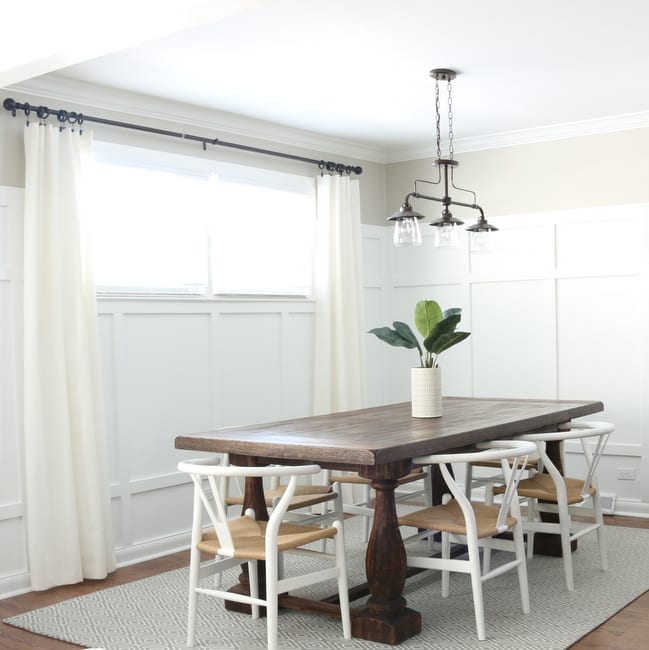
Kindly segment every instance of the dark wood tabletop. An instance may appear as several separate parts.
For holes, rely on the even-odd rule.
[[[446,396],[443,400],[443,416],[436,418],[412,418],[410,402],[277,422],[224,428],[214,431],[178,436],[175,441],[175,448],[205,452],[228,453],[233,464],[295,463],[314,462],[325,468],[354,470],[370,480],[375,493],[374,519],[366,553],[366,574],[370,597],[365,608],[352,612],[352,632],[355,637],[395,645],[421,631],[421,614],[409,608],[403,595],[407,569],[405,551],[398,524],[394,494],[398,479],[408,473],[415,457],[472,445],[482,441],[510,437],[527,432],[555,427],[561,423],[602,411],[603,403],[596,401],[456,398]],[[261,481],[246,482],[245,507],[253,507],[258,518],[266,518]],[[336,611],[321,604],[312,610],[334,616]],[[241,588],[247,588],[243,576]],[[296,606],[307,609],[301,601]]]
[[[175,447],[183,449],[315,462],[323,465],[342,464],[352,466],[379,465],[469,445],[485,440],[506,437],[556,424],[603,410],[603,403],[595,401],[488,399],[445,397],[443,401],[444,415],[438,418],[412,418],[409,402],[330,414],[268,423],[223,428],[213,431],[176,437]]]

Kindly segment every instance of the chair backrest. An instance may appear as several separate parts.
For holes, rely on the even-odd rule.
[[[517,439],[536,442],[543,467],[555,479],[555,483],[562,482],[562,475],[548,456],[545,449],[545,443],[553,441],[562,441],[579,439],[586,465],[586,473],[581,495],[584,499],[588,497],[590,488],[595,486],[595,477],[597,468],[610,435],[614,430],[614,425],[609,422],[567,422],[558,427],[559,431],[520,435]]]
[[[497,527],[500,533],[507,530],[506,520],[511,510],[514,517],[519,518],[520,514],[518,500],[514,498],[519,481],[526,465],[528,456],[536,450],[535,443],[518,440],[496,440],[477,444],[477,450],[465,451],[460,451],[456,453],[436,454],[414,458],[413,462],[418,465],[438,465],[445,481],[453,497],[459,504],[464,516],[468,534],[475,534],[476,528],[476,521],[471,504],[464,492],[457,484],[449,468],[450,463],[473,463],[500,460],[506,486],[497,520]]]
[[[276,537],[279,526],[289,506],[295,490],[299,476],[317,474],[322,469],[317,465],[253,467],[247,467],[227,465],[220,465],[218,459],[208,458],[178,463],[178,470],[189,474],[194,484],[194,532],[202,525],[202,513],[204,509],[217,535],[222,554],[230,556],[234,554],[234,542],[231,533],[225,500],[228,491],[223,489],[227,484],[227,479],[235,479],[253,477],[289,477],[285,492],[273,509],[266,529],[268,538]],[[243,514],[254,519],[254,512],[249,509]]]

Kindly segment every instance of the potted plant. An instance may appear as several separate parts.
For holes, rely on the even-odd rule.
[[[411,370],[412,416],[417,417],[438,417],[442,415],[441,383],[441,371],[438,364],[440,354],[468,337],[471,333],[456,330],[461,318],[461,308],[451,308],[443,311],[437,302],[432,300],[423,300],[416,304],[414,316],[416,328],[423,338],[422,345],[408,324],[398,321],[393,322],[393,329],[389,327],[374,328],[368,332],[391,345],[411,349],[418,349],[420,366]]]

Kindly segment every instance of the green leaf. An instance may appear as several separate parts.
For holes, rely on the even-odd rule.
[[[374,334],[381,340],[393,346],[406,348],[410,349],[419,347],[417,342],[413,343],[409,338],[405,338],[395,330],[388,327],[381,327],[379,328],[375,328],[367,332]]]
[[[438,322],[429,334],[424,341],[424,347],[430,352],[437,354],[439,354],[438,347],[438,343],[441,338],[445,336],[453,333],[461,318],[460,314],[455,314],[445,318]]]
[[[409,341],[413,344],[413,347],[416,347],[420,355],[422,354],[422,350],[420,344],[409,325],[400,321],[396,321],[392,323],[396,332],[403,338]]]
[[[415,309],[415,314],[414,318],[416,327],[419,332],[425,339],[429,337],[433,329],[443,318],[442,310],[437,301],[427,300],[417,302]]]
[[[448,334],[444,334],[436,343],[434,353],[438,355],[442,352],[455,345],[468,337],[470,334],[469,332],[459,331]]]
[[[413,344],[418,346],[418,341],[409,325],[403,322],[395,321],[393,324],[394,328],[403,338],[408,340],[412,342]]]
[[[450,316],[459,315],[461,315],[462,309],[460,308],[449,308],[443,312],[443,317],[446,318]]]

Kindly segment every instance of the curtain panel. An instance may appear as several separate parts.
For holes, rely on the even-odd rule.
[[[89,234],[82,217],[82,186],[83,162],[91,150],[92,134],[33,123],[26,126],[24,132],[26,166],[23,259],[23,429],[24,473],[28,559],[32,588],[38,590],[81,581],[85,578],[103,579],[115,567],[113,551],[103,400],[101,383],[96,302],[90,261]]]
[[[314,415],[364,407],[364,303],[362,273],[360,199],[359,182],[348,177],[320,175],[317,182],[317,209],[315,283]]]

